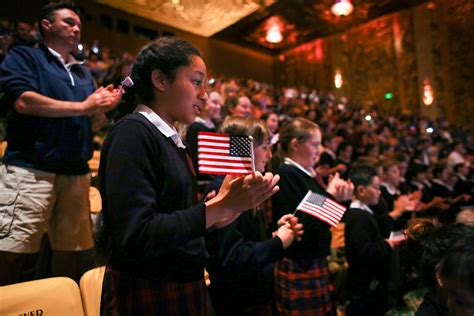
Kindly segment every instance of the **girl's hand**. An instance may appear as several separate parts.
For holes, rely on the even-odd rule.
[[[226,176],[220,189],[216,196],[205,202],[206,206],[206,227],[209,228],[219,222],[224,221],[227,225],[237,218],[240,213],[254,208],[270,197],[280,189],[277,185],[280,176],[269,173],[263,175],[258,171],[252,174],[244,176]]]
[[[285,227],[291,229],[293,232],[293,239],[300,241],[303,234],[304,233],[303,228],[303,224],[299,223],[298,222],[298,217],[297,217],[292,214],[285,214],[287,215],[283,215],[278,221],[277,224],[279,228],[275,233],[274,231],[273,237],[277,236],[281,238],[278,233],[279,232],[281,227]]]
[[[344,201],[352,199],[353,191],[354,191],[354,187],[351,181],[346,181],[340,178],[339,173],[337,173],[332,177],[330,177],[327,190],[326,191],[332,195],[336,200],[337,201]]]

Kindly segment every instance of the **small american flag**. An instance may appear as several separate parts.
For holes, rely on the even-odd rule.
[[[233,175],[249,174],[254,171],[253,150],[252,138],[245,136],[236,136],[224,134],[205,132],[198,132],[198,169],[200,173],[213,174],[235,174]]]
[[[304,212],[321,220],[325,222],[334,227],[336,227],[339,222],[346,211],[345,207],[330,199],[324,196],[315,193],[311,191],[309,191],[300,203],[297,208],[297,210]]]

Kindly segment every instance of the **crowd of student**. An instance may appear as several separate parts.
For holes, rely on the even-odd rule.
[[[473,308],[472,282],[463,284],[462,294],[448,294],[440,284],[433,290],[433,282],[427,282],[427,276],[434,280],[436,267],[448,253],[447,243],[463,245],[465,261],[458,268],[465,271],[456,277],[457,283],[467,279],[467,264],[473,263],[468,242],[474,217],[472,192],[472,145],[464,133],[457,130],[444,121],[431,121],[413,116],[381,116],[378,112],[359,109],[348,103],[338,103],[330,97],[316,96],[316,102],[301,94],[291,97],[286,92],[279,98],[286,106],[263,106],[253,97],[249,112],[222,100],[215,90],[195,123],[189,126],[186,138],[192,149],[196,141],[196,130],[226,132],[225,123],[239,117],[248,117],[249,122],[262,111],[260,118],[269,130],[268,145],[273,153],[273,159],[267,158],[266,169],[280,175],[280,190],[272,198],[271,210],[266,212],[270,228],[277,229],[277,219],[289,212],[293,212],[308,190],[332,197],[349,208],[339,228],[344,230],[344,243],[337,245],[339,258],[348,263],[347,276],[337,281],[338,289],[333,288],[336,276],[329,277],[327,259],[330,254],[331,233],[328,225],[305,214],[297,214],[299,223],[303,224],[304,233],[299,242],[292,243],[275,263],[273,280],[275,309],[283,315],[304,311],[320,315],[334,311],[334,304],[344,305],[347,315],[383,315],[389,310],[404,305],[403,297],[422,288],[429,289],[420,308],[419,315],[447,315],[447,304],[461,316]],[[231,276],[232,291],[223,286],[214,261],[210,267],[211,289],[216,288],[214,302],[224,302],[228,308],[222,315],[236,310],[240,315],[250,303],[244,300],[246,293],[254,293]],[[211,249],[218,252],[225,269],[243,267],[230,265],[227,256],[238,250],[241,240],[256,241],[256,237],[247,231],[253,225],[241,223],[232,230],[240,235],[239,241],[225,238],[226,248],[221,249],[214,239]],[[431,224],[442,230],[458,229],[464,233],[453,236],[439,236],[437,230],[420,228]],[[237,91],[248,91],[234,82],[224,82],[221,92],[228,100],[228,83]],[[337,182],[339,187],[352,186],[352,196],[340,196],[333,189]],[[286,104],[302,102],[307,108],[307,116],[294,114],[297,110]],[[432,274],[427,273],[425,260],[434,260],[425,247],[437,248],[436,262],[430,261]],[[220,101],[229,116],[219,117],[216,105]],[[233,240],[235,248],[226,252]],[[311,111],[315,112],[314,120],[309,120]],[[408,241],[396,236],[409,235]],[[259,283],[254,279],[254,292]],[[265,287],[261,286],[260,293],[265,293]],[[216,127],[223,120],[223,128]],[[449,271],[458,271],[452,266]]]
[[[415,116],[382,114],[376,109],[364,109],[344,98],[337,100],[330,94],[324,95],[315,90],[289,88],[275,89],[270,84],[221,76],[207,77],[208,99],[193,124],[175,124],[188,145],[199,183],[199,193],[202,198],[212,191],[217,192],[224,178],[197,173],[197,133],[203,130],[254,136],[257,170],[274,172],[280,176],[280,191],[268,202],[260,206],[264,211],[243,213],[232,225],[209,233],[206,237],[206,249],[209,255],[206,267],[210,275],[210,293],[215,311],[219,314],[270,314],[276,310],[282,315],[294,313],[298,310],[321,315],[334,312],[336,305],[344,306],[348,315],[382,315],[390,309],[403,306],[402,295],[425,286],[417,262],[409,261],[410,256],[405,250],[406,242],[392,237],[406,230],[411,219],[434,218],[447,227],[458,221],[471,226],[474,219],[472,208],[472,144],[466,132],[457,129],[444,120],[431,120]],[[289,217],[308,190],[324,194],[341,202],[350,209],[344,218],[344,243],[338,245],[338,260],[349,264],[348,276],[337,282],[338,288],[334,288],[334,276],[330,275],[327,258],[331,258],[329,225],[304,214],[297,215],[299,225],[303,225],[304,234],[298,242],[285,241],[284,232],[277,228]],[[446,313],[446,300],[437,298],[432,305]],[[353,189],[353,196],[349,197],[341,193],[347,185]],[[283,240],[283,248],[271,237],[271,230]],[[118,84],[125,74],[119,66],[119,74],[113,83]],[[116,111],[118,120],[122,116],[120,105]]]
[[[101,147],[99,183],[103,201],[97,248],[107,263],[102,295],[102,314],[173,314],[206,315],[212,312],[218,315],[334,315],[338,305],[349,315],[381,315],[402,304],[403,294],[422,288],[428,289],[416,315],[470,315],[474,312],[473,189],[473,145],[468,133],[441,119],[432,120],[411,115],[390,114],[375,108],[366,109],[345,98],[338,100],[331,94],[304,88],[277,88],[265,83],[209,74],[198,50],[186,41],[174,38],[162,38],[146,45],[136,57],[126,54],[113,62],[106,49],[90,53],[86,64],[98,86],[118,86],[125,76],[131,75],[134,85],[126,89],[120,104],[112,87],[98,89],[110,102],[102,107],[111,122],[101,130],[107,136]],[[197,135],[198,131],[217,132],[254,137],[255,174],[246,176],[212,176],[200,174],[197,165]],[[342,222],[335,230],[319,219],[294,210],[309,190],[336,201],[348,207]],[[59,23],[60,13],[74,20],[76,33],[81,22],[71,7],[58,7],[45,16],[44,31],[48,40],[49,24]],[[348,274],[336,277],[330,265],[336,249],[339,261],[348,263]],[[3,78],[8,92],[16,91],[13,71]],[[2,69],[9,70],[18,66],[8,57]],[[206,289],[203,278],[204,266],[209,274],[210,286]],[[334,246],[330,240],[343,232],[343,241]],[[3,163],[14,163],[11,146]],[[33,87],[27,87],[15,96],[20,99]],[[30,112],[25,115],[42,116],[43,112]],[[27,168],[46,165],[31,163]],[[16,120],[26,119],[21,112]],[[55,167],[45,171],[57,173]],[[27,41],[16,45],[31,45]]]

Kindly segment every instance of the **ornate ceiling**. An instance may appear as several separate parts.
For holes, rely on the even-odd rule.
[[[306,42],[319,38],[342,32],[387,14],[398,11],[421,4],[428,0],[352,0],[354,11],[348,16],[337,17],[331,13],[331,7],[335,0],[279,0],[272,5],[259,10],[218,33],[214,37],[233,42],[242,45],[253,47],[273,54],[277,54]],[[274,18],[279,18],[283,40],[279,43],[271,43],[265,40],[265,35]]]
[[[129,0],[125,1],[121,0],[97,0],[97,2],[164,24],[205,37],[209,37],[222,30],[243,18],[264,7],[272,4],[276,0]]]
[[[429,0],[352,0],[354,7],[353,13],[348,16],[336,17],[331,12],[331,7],[335,0],[126,0],[96,0],[96,1],[154,21],[196,34],[207,37],[213,37],[244,46],[255,48],[268,53],[277,54],[306,42],[322,37],[343,32],[357,26],[384,15],[418,5]],[[276,43],[268,40],[268,33],[277,24],[282,40]]]

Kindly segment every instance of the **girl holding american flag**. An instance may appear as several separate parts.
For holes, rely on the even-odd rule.
[[[277,308],[280,315],[332,315],[335,311],[333,297],[334,287],[329,277],[328,264],[326,258],[330,252],[331,234],[328,223],[304,212],[297,212],[296,215],[305,228],[305,232],[300,242],[294,243],[285,251],[283,259],[276,264],[275,271],[275,296]],[[331,198],[337,201],[347,200],[351,198],[354,185],[339,178],[338,173],[330,180],[327,189],[314,170],[314,166],[318,159],[319,149],[321,142],[321,132],[317,124],[303,118],[294,118],[280,129],[279,151],[285,160],[277,170],[277,174],[280,175],[280,191],[272,197],[273,218],[277,218],[290,211],[295,211],[309,190],[323,198]]]
[[[104,144],[101,156],[99,175],[103,206],[103,239],[110,253],[103,284],[101,307],[101,315],[205,315],[209,314],[204,279],[204,264],[206,257],[204,245],[204,236],[207,230],[224,227],[237,218],[243,211],[254,208],[277,191],[278,178],[270,174],[263,175],[259,172],[245,176],[232,176],[226,177],[221,188],[215,197],[205,202],[197,203],[196,176],[186,147],[173,126],[174,122],[193,123],[207,97],[205,88],[206,76],[206,66],[197,49],[185,40],[169,37],[163,37],[146,45],[140,52],[132,68],[131,78],[134,86],[125,90],[134,100],[135,111],[122,119],[113,126]]]

